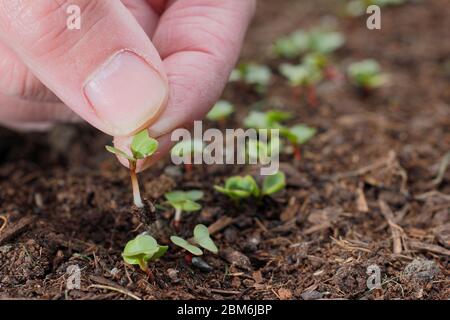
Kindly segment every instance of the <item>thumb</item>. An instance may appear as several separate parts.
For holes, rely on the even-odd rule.
[[[1,0],[0,5],[0,40],[17,54],[38,79],[74,111],[94,126],[111,135],[118,136],[127,136],[150,125],[157,117],[165,105],[168,97],[168,85],[159,54],[142,28],[121,1],[87,0],[39,0]],[[80,30],[73,30],[68,27],[68,10],[69,5],[80,9]]]

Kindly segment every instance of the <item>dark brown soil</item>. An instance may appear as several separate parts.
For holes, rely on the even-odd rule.
[[[274,199],[268,199],[261,203],[243,203],[236,205],[213,191],[212,186],[230,175],[256,171],[252,168],[225,166],[195,166],[190,174],[170,166],[169,160],[160,163],[141,176],[147,198],[156,202],[158,231],[155,235],[160,243],[169,243],[171,210],[165,207],[162,194],[175,188],[198,188],[205,192],[202,211],[185,216],[181,235],[189,237],[193,226],[198,223],[209,225],[217,221],[222,224],[213,237],[220,248],[219,256],[206,255],[204,260],[214,271],[198,261],[188,264],[183,253],[173,247],[162,260],[150,265],[156,281],[151,281],[137,268],[125,266],[120,254],[127,241],[145,229],[131,212],[131,192],[127,172],[103,149],[109,138],[86,126],[61,126],[46,134],[19,134],[0,129],[0,298],[79,299],[229,299],[306,299],[329,298],[364,299],[450,299],[450,293],[450,168],[437,185],[433,183],[445,154],[450,150],[450,19],[450,0],[429,0],[382,10],[382,31],[368,31],[364,18],[338,18],[338,26],[346,34],[347,44],[335,56],[336,65],[342,72],[351,60],[374,57],[391,76],[391,84],[364,100],[344,81],[328,82],[318,87],[319,107],[311,108],[295,96],[284,80],[277,76],[264,99],[268,107],[279,107],[294,113],[298,121],[318,127],[321,133],[303,149],[303,160],[294,162],[288,154],[282,157],[282,168],[288,176],[288,188]],[[278,62],[271,59],[267,48],[275,38],[298,28],[316,26],[323,18],[338,13],[337,1],[262,0],[244,51],[243,59],[264,62],[276,69]],[[240,127],[240,120],[260,98],[248,88],[231,84],[224,96],[238,106],[239,111],[226,127]],[[366,285],[367,267],[375,264],[381,269],[382,288],[369,291]],[[66,290],[67,267],[77,264],[81,270],[81,290]]]

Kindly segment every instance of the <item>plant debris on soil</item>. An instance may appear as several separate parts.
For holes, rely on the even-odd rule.
[[[450,150],[450,75],[447,67],[450,55],[450,6],[447,1],[429,0],[383,9],[381,30],[367,30],[364,17],[351,18],[338,15],[337,27],[346,37],[346,45],[333,56],[342,75],[350,62],[368,58],[376,59],[391,78],[390,84],[363,99],[345,80],[324,83],[317,88],[318,105],[312,108],[292,93],[292,89],[276,71],[279,62],[270,55],[270,44],[279,37],[299,28],[307,29],[339,13],[338,1],[272,1],[262,0],[244,48],[242,60],[268,64],[275,73],[275,79],[263,97],[243,84],[231,83],[223,97],[236,105],[237,112],[227,122],[227,128],[242,127],[241,119],[257,104],[292,112],[299,121],[320,129],[318,135],[302,148],[302,159],[298,161],[287,155],[281,156],[281,170],[286,174],[287,188],[272,199],[234,203],[212,189],[212,185],[221,185],[227,177],[254,173],[258,168],[241,166],[195,165],[189,173],[165,160],[141,175],[143,195],[155,204],[156,231],[151,232],[160,244],[169,244],[172,248],[163,258],[149,264],[154,282],[137,268],[126,265],[120,255],[127,241],[147,229],[132,212],[128,172],[103,150],[110,139],[85,125],[60,125],[48,133],[19,134],[0,129],[0,298],[81,299],[450,299],[450,170],[442,166]],[[180,236],[188,238],[195,224],[209,225],[213,239],[220,249],[219,255],[206,255],[198,261],[187,263],[184,253],[170,245],[172,211],[164,203],[163,194],[176,188],[201,190],[205,193],[202,212],[185,215]],[[369,290],[367,286],[367,267],[377,265],[381,271],[381,288]],[[79,266],[82,287],[68,291],[69,266]]]

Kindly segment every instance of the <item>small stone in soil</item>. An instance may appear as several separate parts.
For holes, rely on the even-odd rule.
[[[301,298],[304,300],[315,300],[320,299],[324,296],[319,292],[314,290],[312,291],[306,291],[301,294]]]
[[[175,179],[177,178],[181,178],[183,175],[183,174],[180,167],[174,166],[167,166],[164,170],[164,172],[166,175]]]
[[[243,249],[247,252],[253,252],[259,249],[258,248],[258,247],[261,241],[259,234],[254,234],[249,237],[245,243]]]
[[[192,260],[192,265],[197,268],[204,272],[212,272],[214,269],[207,263],[202,259],[198,257],[193,257]]]
[[[155,212],[155,208],[151,202],[145,199],[143,200],[144,206],[144,207],[140,208],[134,205],[133,205],[131,209],[131,213],[147,228],[151,227],[154,222],[156,221],[156,217],[154,213]]]
[[[440,269],[434,261],[430,260],[416,259],[410,263],[405,267],[404,271],[404,275],[408,277],[412,277],[424,281],[430,281],[436,276],[440,273]]]
[[[177,270],[173,268],[169,268],[168,270],[167,268],[167,274],[173,283],[176,283],[180,281],[180,279],[178,277],[179,270]]]
[[[252,269],[251,263],[248,257],[240,252],[232,249],[228,248],[222,251],[221,252],[221,256],[227,261],[231,264],[239,268],[244,270],[251,271]]]

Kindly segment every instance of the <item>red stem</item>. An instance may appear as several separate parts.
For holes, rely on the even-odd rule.
[[[309,105],[315,107],[318,105],[317,97],[316,92],[316,88],[313,86],[309,86],[307,90],[307,100]]]
[[[295,145],[293,146],[294,148],[294,159],[300,161],[302,158],[300,146]]]
[[[184,164],[185,168],[185,172],[188,173],[192,173],[192,164],[190,163],[186,164]]]

